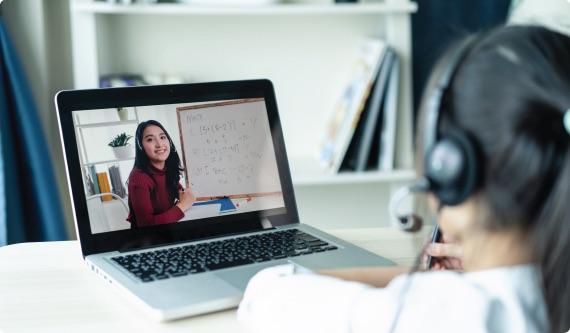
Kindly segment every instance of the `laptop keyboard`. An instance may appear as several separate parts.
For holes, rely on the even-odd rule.
[[[316,237],[296,229],[290,229],[276,232],[257,234],[250,236],[177,247],[115,257],[111,259],[144,282],[148,282],[221,269],[254,263],[299,256],[326,251],[337,250],[336,246],[330,244]]]

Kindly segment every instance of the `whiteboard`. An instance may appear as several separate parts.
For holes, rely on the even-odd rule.
[[[178,107],[177,113],[186,178],[196,198],[255,196],[279,193],[282,191],[265,103],[263,99],[246,99],[233,101]]]

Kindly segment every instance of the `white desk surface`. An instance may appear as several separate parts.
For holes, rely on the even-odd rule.
[[[234,332],[245,332],[236,319],[234,309],[211,314],[164,323],[155,322],[147,318],[103,280],[87,269],[81,257],[79,243],[75,241],[26,243],[0,247],[0,332],[95,332],[99,333],[114,332]],[[327,231],[332,234],[392,260],[402,265],[411,265],[418,251],[431,228],[427,227],[421,232],[412,236],[391,228],[340,229]]]

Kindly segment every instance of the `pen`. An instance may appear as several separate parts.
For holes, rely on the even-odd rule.
[[[435,243],[440,241],[441,239],[441,233],[438,225],[436,225],[433,231],[430,243]],[[426,266],[428,270],[431,269],[434,261],[432,257],[428,255],[426,263]]]

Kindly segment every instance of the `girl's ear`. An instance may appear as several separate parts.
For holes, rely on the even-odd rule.
[[[463,237],[473,233],[473,231],[482,227],[479,200],[477,200],[475,196],[472,196],[459,205],[451,206],[440,206],[438,214],[438,223],[444,232],[454,239],[459,240],[463,239]]]

